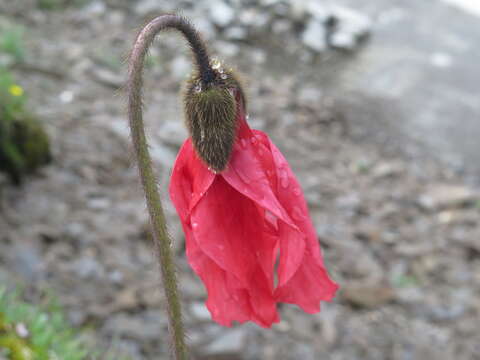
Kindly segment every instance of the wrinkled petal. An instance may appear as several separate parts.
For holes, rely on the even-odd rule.
[[[334,296],[338,288],[337,284],[330,279],[324,266],[316,233],[310,217],[305,199],[299,183],[286,160],[279,150],[265,135],[268,140],[270,149],[276,166],[279,183],[276,193],[279,201],[300,230],[305,236],[305,252],[300,265],[294,276],[286,282],[282,282],[282,273],[287,274],[290,266],[291,247],[286,239],[281,238],[280,251],[279,277],[280,281],[276,293],[278,301],[297,304],[307,312],[312,313],[320,311],[319,301],[330,301]]]
[[[170,183],[169,190],[171,199],[176,208],[178,214],[182,221],[186,221],[192,209],[205,194],[215,178],[215,174],[209,170],[201,161],[198,157],[193,147],[191,138],[188,138],[182,146],[177,156],[172,173]]]
[[[240,117],[237,138],[227,170],[219,174],[212,173],[198,157],[189,138],[184,144],[175,163],[170,186],[170,195],[180,217],[186,238],[186,251],[188,260],[193,269],[205,284],[208,293],[207,306],[214,320],[223,325],[230,326],[232,321],[244,322],[250,320],[266,328],[279,321],[276,307],[277,302],[295,303],[309,313],[319,311],[320,301],[329,300],[333,297],[338,287],[329,277],[323,263],[318,242],[300,186],[284,157],[263,132],[250,129],[244,119]],[[277,261],[278,285],[274,284],[274,274]]]
[[[277,192],[283,182],[278,174],[278,170],[270,149],[270,143],[266,135],[258,131],[252,131],[245,122],[242,122],[238,131],[238,140],[234,148],[228,170],[220,174],[231,186],[274,216],[278,220],[276,237],[281,240],[280,249],[279,285],[282,285],[291,278],[301,264],[305,250],[305,235],[300,230],[279,200]]]
[[[192,211],[191,216],[192,232],[200,249],[232,278],[232,282],[247,291],[249,300],[261,323],[271,323],[277,319],[276,304],[273,297],[273,278],[267,276],[264,270],[270,267],[268,274],[272,274],[273,255],[275,244],[271,237],[265,235],[261,230],[264,226],[264,219],[257,204],[244,196],[229,185],[222,177],[218,176],[210,187],[207,194]]]

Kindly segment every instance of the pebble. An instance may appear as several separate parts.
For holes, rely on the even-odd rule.
[[[210,18],[214,24],[221,27],[225,27],[233,21],[235,17],[235,13],[234,9],[223,1],[219,0],[216,0],[209,3],[209,14]]]
[[[318,21],[314,20],[309,22],[307,26],[302,35],[302,42],[308,47],[316,52],[324,52],[327,48],[326,34],[326,30],[323,24]]]
[[[239,353],[243,351],[246,343],[247,332],[248,328],[244,324],[244,326],[232,329],[225,330],[222,334],[205,347],[205,355],[225,355],[234,355]]]
[[[479,196],[471,189],[462,185],[438,184],[429,186],[426,190],[420,197],[418,201],[420,206],[428,210],[439,210],[449,208],[456,208],[464,206],[475,201]]]
[[[348,302],[356,306],[368,308],[374,308],[385,304],[393,300],[395,294],[392,288],[388,286],[384,285],[351,284],[344,284],[341,293],[344,299]]]
[[[192,314],[196,319],[200,320],[204,320],[206,321],[211,319],[211,315],[206,306],[203,302],[193,302],[190,306],[190,310]]]
[[[242,40],[246,39],[247,35],[247,29],[244,27],[236,26],[232,26],[234,27],[230,27],[225,30],[225,37],[232,40]]]

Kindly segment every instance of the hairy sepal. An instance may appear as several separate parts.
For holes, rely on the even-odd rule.
[[[190,133],[195,150],[199,156],[212,171],[221,172],[225,169],[229,161],[235,139],[237,126],[236,121],[236,102],[230,89],[226,87],[213,85],[204,90],[200,89],[196,85],[188,87],[185,97],[185,111],[187,127]]]

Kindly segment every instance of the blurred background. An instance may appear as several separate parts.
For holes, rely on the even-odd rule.
[[[320,314],[308,315],[293,306],[281,307],[282,321],[268,331],[251,324],[225,329],[212,322],[204,305],[205,291],[186,263],[181,226],[165,191],[176,153],[186,137],[179,91],[191,68],[190,54],[182,38],[174,32],[159,35],[146,62],[145,114],[152,152],[174,242],[191,350],[198,359],[330,359],[334,360],[379,359],[405,360],[480,359],[480,199],[479,195],[480,105],[480,3],[476,0],[242,0],[137,0],[0,0],[0,218],[0,288],[19,289],[21,299],[36,306],[53,297],[65,313],[65,323],[81,330],[81,339],[101,353],[97,359],[167,359],[170,352],[163,299],[153,258],[146,210],[133,161],[126,119],[126,101],[122,90],[126,74],[125,58],[141,25],[159,14],[178,12],[190,18],[210,45],[211,52],[242,73],[248,87],[250,126],[267,132],[289,160],[303,187],[330,273],[342,288],[334,302],[324,304]],[[27,344],[34,330],[20,320],[7,330],[0,328],[0,344],[7,331]]]

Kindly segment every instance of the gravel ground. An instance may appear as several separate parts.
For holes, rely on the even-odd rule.
[[[340,294],[317,315],[306,315],[293,306],[282,306],[282,322],[267,331],[251,324],[225,329],[212,322],[203,303],[206,291],[187,265],[183,249],[183,234],[171,204],[166,199],[166,211],[174,241],[191,349],[197,359],[346,359],[480,359],[480,302],[480,199],[478,189],[466,185],[461,176],[425,152],[422,145],[399,133],[389,117],[396,103],[357,95],[350,97],[329,86],[337,76],[338,62],[355,62],[355,55],[367,47],[371,19],[343,8],[328,12],[322,6],[289,6],[283,1],[255,0],[239,9],[224,1],[194,2],[96,0],[80,7],[67,4],[54,11],[39,10],[36,2],[25,0],[17,2],[0,2],[0,21],[13,21],[27,28],[28,66],[16,71],[16,77],[27,91],[32,109],[44,120],[53,143],[54,162],[19,188],[3,184],[0,197],[0,283],[24,283],[27,297],[35,301],[45,288],[57,294],[72,323],[89,329],[91,340],[135,360],[168,358],[166,319],[148,232],[147,214],[132,159],[125,113],[125,97],[120,90],[125,76],[124,58],[139,27],[156,14],[180,10],[200,28],[218,56],[244,73],[249,96],[251,126],[268,132],[290,162],[304,188],[331,275],[341,286]],[[186,136],[178,94],[182,80],[188,75],[190,65],[187,49],[180,37],[169,33],[156,42],[148,62],[146,89],[146,120],[161,190],[165,193],[176,152]],[[324,43],[307,32],[325,32]],[[326,25],[325,20],[334,18],[337,26]],[[311,72],[318,76],[308,82]]]

